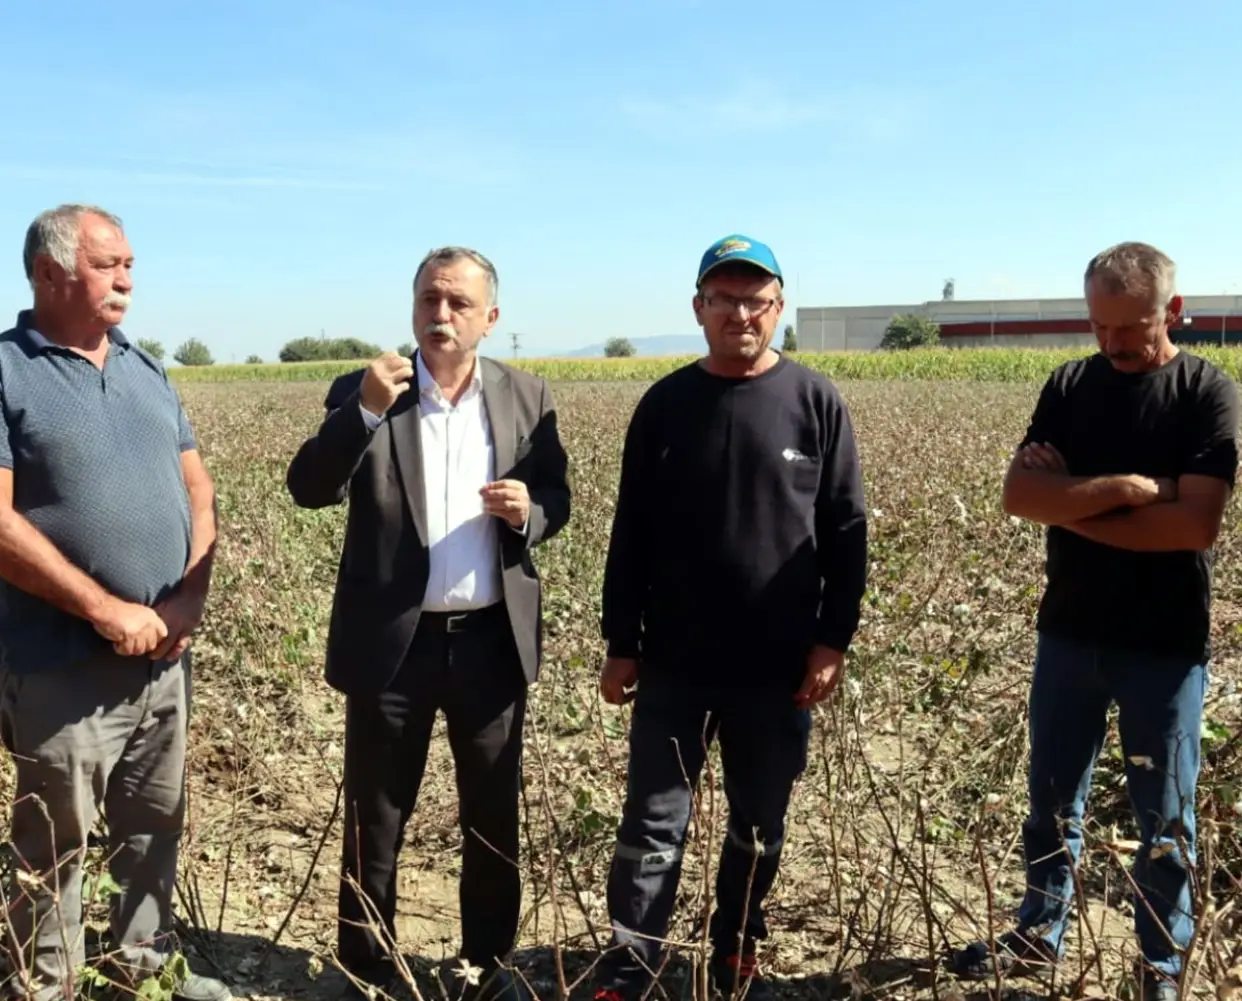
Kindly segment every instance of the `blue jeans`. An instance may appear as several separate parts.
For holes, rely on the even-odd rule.
[[[1040,633],[1030,695],[1029,816],[1023,827],[1027,889],[1019,914],[1019,928],[1063,954],[1073,891],[1072,866],[1077,865],[1082,845],[1081,825],[1094,765],[1103,746],[1110,702],[1118,705],[1120,735],[1129,795],[1142,836],[1133,875],[1144,899],[1136,899],[1136,931],[1146,964],[1173,977],[1177,975],[1194,926],[1187,868],[1195,859],[1195,792],[1200,764],[1200,735],[1208,666],[1191,660],[1088,646],[1061,637]],[[1179,836],[1189,850],[1183,858]]]
[[[634,985],[656,971],[676,898],[692,800],[705,759],[705,748],[718,736],[729,817],[721,849],[709,933],[715,952],[722,956],[753,951],[755,942],[768,936],[762,906],[777,873],[785,831],[785,816],[794,784],[806,767],[811,722],[810,713],[795,706],[792,689],[712,689],[660,675],[641,680],[632,717],[627,796],[607,885],[608,906],[613,926],[613,947],[601,962],[600,981],[609,986]]]

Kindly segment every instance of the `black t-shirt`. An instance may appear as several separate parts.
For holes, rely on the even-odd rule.
[[[613,656],[642,656],[644,669],[706,674],[718,680],[797,687],[804,675],[806,654],[816,641],[846,651],[857,627],[866,578],[867,532],[861,473],[849,413],[835,387],[822,375],[782,357],[773,368],[752,379],[714,377],[696,362],[655,382],[637,405],[625,441],[621,478],[603,588],[603,633]]]
[[[1176,478],[1186,473],[1215,477],[1234,485],[1237,457],[1238,398],[1235,383],[1206,360],[1181,350],[1168,364],[1149,373],[1119,373],[1102,353],[1067,363],[1057,369],[1044,385],[1022,445],[1043,441],[1059,449],[1072,476],[1137,474],[1155,478]],[[1137,552],[1099,543],[1057,526],[1048,527],[1046,542],[1046,589],[1039,608],[1038,629],[1088,643],[1204,660],[1211,654],[1209,637],[1212,560],[1211,551]]]

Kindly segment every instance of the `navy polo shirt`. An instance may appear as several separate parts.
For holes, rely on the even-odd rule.
[[[22,311],[15,327],[0,335],[0,405],[5,431],[0,437],[0,466],[13,470],[13,506],[55,545],[62,554],[117,598],[150,606],[169,595],[184,575],[191,547],[191,513],[181,465],[181,452],[196,448],[195,438],[177,394],[160,363],[113,328],[103,370],[81,355],[53,343],[31,327],[32,312]],[[0,665],[17,674],[55,669],[111,652],[111,645],[88,623],[0,579]]]

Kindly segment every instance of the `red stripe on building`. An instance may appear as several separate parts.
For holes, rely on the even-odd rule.
[[[1182,335],[1194,334],[1204,336],[1209,336],[1214,333],[1219,334],[1223,329],[1227,332],[1242,332],[1242,315],[1231,315],[1223,317],[1223,325],[1221,315],[1214,316],[1193,314],[1191,318],[1193,323],[1180,325],[1176,332]]]
[[[987,320],[975,322],[941,324],[940,329],[941,337],[1011,335],[1070,334],[1091,334],[1090,323],[1085,319],[1070,318],[1066,319],[1023,320]]]
[[[1089,334],[1093,331],[1087,318],[1045,319],[1016,320],[1010,319],[986,320],[962,323],[945,323],[940,325],[941,337],[977,337],[1022,335]],[[1222,331],[1242,333],[1242,314],[1223,317],[1219,315],[1193,315],[1191,324],[1178,326],[1174,332],[1182,336],[1192,335],[1205,337]]]

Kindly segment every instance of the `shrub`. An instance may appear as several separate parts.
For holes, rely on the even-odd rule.
[[[279,356],[281,362],[294,362],[348,360],[369,360],[381,354],[382,350],[379,346],[353,338],[321,338],[303,337],[289,342],[282,347]]]
[[[604,344],[604,351],[605,357],[614,358],[623,358],[630,357],[636,354],[636,349],[632,342],[628,339],[623,337],[612,337]]]
[[[894,317],[885,330],[880,347],[885,350],[904,350],[917,347],[929,347],[939,343],[939,325],[929,318],[913,314],[902,314]]]
[[[180,364],[187,367],[202,366],[209,366],[214,364],[214,359],[206,345],[197,339],[192,338],[179,346],[174,355],[174,359]]]

